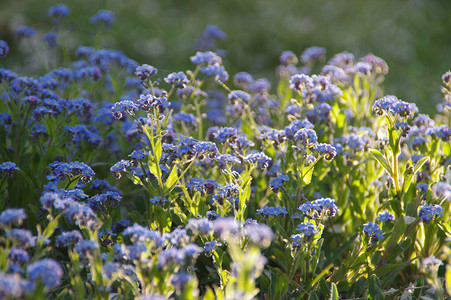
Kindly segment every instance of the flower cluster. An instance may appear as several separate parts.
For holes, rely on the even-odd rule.
[[[412,257],[424,257],[424,253],[446,259],[451,190],[449,179],[451,129],[448,125],[451,94],[451,72],[443,75],[445,101],[441,103],[438,117],[419,114],[416,105],[381,94],[381,84],[388,69],[385,61],[371,54],[359,59],[347,52],[337,53],[324,65],[327,50],[320,47],[307,48],[300,56],[294,51],[282,51],[277,69],[278,84],[240,71],[229,82],[224,51],[216,49],[217,42],[226,38],[226,34],[210,24],[196,42],[198,52],[189,59],[191,66],[183,71],[164,69],[163,77],[154,66],[136,62],[117,50],[98,48],[106,31],[116,20],[113,11],[99,11],[90,21],[98,26],[96,46],[79,46],[72,54],[66,42],[71,32],[62,20],[70,14],[69,6],[58,4],[47,11],[56,28],[44,32],[27,27],[18,28],[16,38],[38,37],[11,43],[12,48],[22,44],[38,45],[50,67],[65,57],[65,65],[51,70],[38,70],[38,64],[32,64],[35,77],[28,77],[0,67],[0,133],[2,160],[0,167],[0,299],[67,297],[76,295],[80,298],[112,298],[122,295],[126,298],[147,299],[214,297],[229,299],[276,298],[281,295],[291,298],[329,298],[339,293],[342,298],[377,298],[381,291],[370,286],[379,279],[381,287],[400,289],[395,284],[407,285],[414,280],[426,285],[429,274],[411,262]],[[9,44],[0,40],[0,58],[17,60],[18,55],[9,55]],[[403,274],[393,282],[385,281],[395,269]],[[370,279],[361,262],[369,263],[374,270]],[[417,291],[420,298],[433,290],[422,288]],[[400,261],[411,273],[399,268]],[[431,258],[432,269],[439,264]],[[361,285],[369,279],[370,288]],[[388,289],[383,295],[393,296]]]
[[[379,115],[383,115],[384,112],[394,115],[398,115],[403,118],[409,118],[413,116],[413,115],[419,111],[415,104],[405,102],[399,99],[395,96],[386,96],[374,102],[372,109]]]
[[[422,206],[421,206],[418,213],[418,216],[422,222],[427,223],[425,224],[430,223],[431,220],[437,217],[442,216],[443,216],[444,209],[439,205],[430,205],[426,204]]]
[[[257,214],[259,214],[265,217],[272,216],[277,216],[275,217],[281,216],[289,214],[288,213],[285,207],[269,207],[265,206],[257,210]]]
[[[371,237],[370,244],[375,244],[381,239],[383,239],[383,232],[377,224],[372,222],[370,222],[368,223],[363,225],[363,230],[365,234]]]
[[[11,177],[13,176],[14,172],[21,170],[17,167],[16,168],[16,164],[12,162],[5,162],[0,164],[0,169],[1,173],[6,174],[6,176]]]

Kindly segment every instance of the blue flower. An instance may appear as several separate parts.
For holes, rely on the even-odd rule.
[[[182,122],[188,124],[195,125],[197,122],[197,117],[190,113],[186,113],[182,111],[180,111],[180,112],[173,115],[174,120]]]
[[[158,231],[154,231],[135,223],[133,226],[130,226],[125,229],[122,234],[124,236],[130,236],[132,241],[137,242],[146,242],[152,241],[156,247],[160,247],[162,246],[164,241],[161,235]]]
[[[227,38],[227,35],[218,28],[217,26],[209,24],[198,39],[196,41],[196,45],[198,49],[203,51],[208,50],[212,50],[216,48],[216,44],[217,40],[223,40]]]
[[[241,160],[240,162],[239,158],[234,155],[228,154],[223,154],[225,155],[220,155],[216,157],[217,162],[219,163],[219,167],[222,169],[226,168],[227,165],[240,164]]]
[[[201,72],[209,76],[214,76],[223,82],[227,81],[229,77],[228,73],[226,72],[224,66],[217,64],[212,64],[214,65],[209,65],[200,68],[200,72]]]
[[[429,127],[426,131],[426,135],[434,135],[444,141],[448,141],[450,139],[451,135],[451,129],[446,125],[440,125],[442,126],[437,126],[430,128]]]
[[[111,227],[113,232],[117,233],[115,234],[123,232],[125,229],[131,225],[131,222],[127,220],[122,220],[118,222]]]
[[[171,244],[177,247],[179,247],[189,242],[191,237],[187,234],[187,230],[179,227],[180,228],[177,228],[173,231],[164,235],[165,240],[169,242]]]
[[[237,234],[240,227],[240,225],[236,219],[230,217],[228,218],[221,218],[219,217],[213,221],[214,233],[223,239],[227,238],[229,236],[233,236]]]
[[[292,76],[289,83],[290,83],[290,89],[301,92],[307,89],[311,89],[314,85],[311,77],[307,75],[303,74],[297,74]]]
[[[265,206],[257,210],[257,214],[260,214],[266,217],[271,216],[269,215],[274,216],[287,215],[288,213],[285,207],[269,207]]]
[[[155,75],[158,71],[155,67],[145,64],[142,65],[137,67],[134,74],[141,80],[143,81],[148,79],[153,75]]]
[[[0,164],[0,169],[1,173],[3,173],[7,175],[8,177],[12,177],[13,173],[20,170],[16,165],[14,162],[9,162],[9,161]]]
[[[313,129],[307,128],[301,128],[294,134],[294,138],[302,143],[304,146],[309,147],[313,146],[317,141],[317,137],[316,133]]]
[[[119,264],[112,262],[107,262],[102,268],[102,275],[106,277],[104,278],[111,279],[112,279],[115,273],[117,273],[119,270]]]
[[[346,51],[344,51],[344,52],[336,54],[329,60],[327,64],[330,65],[336,66],[345,69],[349,66],[354,64],[354,55]]]
[[[256,164],[262,169],[263,169],[267,168],[272,161],[273,160],[262,152],[255,152],[247,155],[244,158],[245,161],[250,162]]]
[[[233,90],[235,91],[231,91],[228,96],[228,100],[230,100],[232,104],[235,104],[240,98],[244,103],[248,103],[250,100],[251,96],[247,93],[243,91],[239,90]]]
[[[30,258],[28,252],[20,248],[13,248],[10,250],[9,257],[8,255],[9,260],[13,262],[13,263],[17,263],[21,265],[22,265],[28,262]]]
[[[429,184],[424,183],[420,183],[416,185],[416,188],[423,192],[427,193],[427,192],[429,189]]]
[[[191,243],[186,245],[181,249],[184,253],[185,257],[189,260],[191,260],[196,259],[199,255],[199,254],[203,252],[203,249],[197,245],[193,243]]]
[[[95,250],[99,249],[99,244],[96,242],[98,241],[86,240],[82,240],[76,244],[74,248],[80,256],[81,257],[87,257],[88,255],[92,255],[92,251]]]
[[[250,83],[252,83],[254,80],[252,76],[249,73],[245,72],[238,72],[240,73],[236,73],[233,79],[235,85],[244,88],[248,87]]]
[[[24,247],[33,246],[34,246],[35,242],[32,235],[31,231],[24,229],[19,229],[15,228],[10,230],[6,231],[6,236],[16,243],[17,244]]]
[[[291,218],[296,219],[302,219],[304,215],[305,214],[300,214],[299,212],[295,212],[291,217]]]
[[[298,59],[296,55],[291,51],[283,51],[280,57],[280,63],[285,66],[290,65],[295,65],[298,63]]]
[[[177,72],[175,72],[170,74],[163,80],[168,83],[174,86],[174,87],[183,89],[184,88],[189,84],[189,81],[186,76],[185,73],[181,72],[175,73]]]
[[[55,260],[50,258],[46,258],[41,260],[38,260],[28,265],[27,270],[28,276],[31,281],[35,282],[41,280],[44,285],[49,289],[52,289],[57,287],[61,284],[61,280],[63,275],[63,270],[60,264]]]
[[[150,202],[155,205],[160,206],[164,205],[165,202],[169,201],[168,199],[164,198],[163,198],[160,196],[154,196],[149,199]]]
[[[324,123],[328,121],[329,119],[329,114],[331,110],[331,106],[329,104],[322,102],[316,104],[313,108],[313,110],[309,110],[306,112],[306,116],[309,121],[314,123],[318,122],[320,123]]]
[[[96,15],[93,16],[90,20],[91,23],[95,24],[101,22],[105,23],[105,27],[109,27],[111,24],[115,22],[115,16],[113,12],[112,11],[104,10],[99,10]]]
[[[114,164],[110,169],[110,173],[117,179],[119,179],[121,177],[121,173],[123,173],[127,172],[127,168],[131,167],[130,166],[130,161],[126,160],[122,160]]]
[[[171,280],[171,284],[178,290],[183,290],[186,285],[187,284],[195,278],[191,275],[187,273],[183,272],[175,274]]]
[[[319,234],[319,233],[316,228],[316,226],[312,223],[307,221],[307,222],[299,224],[296,228],[296,230],[301,232],[306,239],[308,240],[315,235]]]
[[[213,225],[211,221],[206,218],[201,218],[203,219],[190,219],[187,224],[186,228],[191,230],[192,231],[196,234],[203,235],[208,235],[213,232]]]
[[[312,123],[309,122],[311,121],[306,120],[300,121],[302,120],[294,120],[288,126],[284,128],[283,133],[284,136],[288,139],[289,139],[293,138],[296,132],[302,128],[307,128],[311,129],[314,127]]]
[[[278,191],[278,188],[282,187],[284,182],[289,181],[289,177],[287,175],[283,174],[281,174],[270,181],[270,186],[273,191],[276,192]]]
[[[58,35],[52,32],[51,32],[44,34],[42,37],[42,41],[46,42],[49,47],[56,47],[58,42]]]
[[[214,158],[219,153],[217,148],[215,144],[211,142],[196,142],[194,146],[194,153],[198,155],[201,157],[205,155],[211,158]]]
[[[0,227],[7,228],[5,227],[14,226],[18,226],[22,224],[23,222],[27,217],[24,209],[22,208],[11,208],[4,210],[0,215]]]
[[[67,231],[62,233],[57,237],[56,241],[56,245],[59,247],[68,247],[77,243],[81,241],[83,238],[81,234],[78,230],[74,230],[72,231]]]
[[[370,243],[374,244],[375,242],[376,244],[379,239],[383,239],[383,232],[377,224],[372,222],[370,222],[368,223],[363,225],[363,232],[371,237],[371,241]]]
[[[394,96],[386,96],[380,99],[379,99],[374,103],[372,108],[378,115],[382,115],[384,112],[399,116],[404,118],[414,116],[412,115],[419,111],[415,104],[408,103],[400,100]]]
[[[391,222],[394,221],[394,217],[391,213],[385,212],[381,213],[379,213],[378,216],[377,220],[383,222],[383,223],[387,222]]]
[[[1,40],[0,41],[0,57],[4,57],[8,54],[9,50],[9,46],[8,45],[5,41]]]
[[[233,142],[233,141],[238,135],[238,131],[236,128],[226,127],[222,127],[224,128],[220,128],[213,134],[216,139],[217,139],[219,143],[230,142],[234,143]]]
[[[49,16],[54,18],[54,20],[58,20],[61,18],[68,16],[70,12],[70,10],[66,5],[62,4],[58,4],[51,7],[50,8],[48,12],[48,14]]]
[[[112,106],[111,110],[113,114],[113,116],[117,119],[122,119],[124,116],[124,114],[135,115],[135,112],[139,110],[139,106],[135,103],[133,101],[127,100],[122,100],[124,101],[117,102]]]
[[[451,184],[444,182],[440,182],[436,183],[433,189],[434,192],[437,197],[441,197],[446,199],[451,200]]]
[[[319,198],[315,200],[312,203],[313,208],[320,213],[320,214],[324,212],[329,216],[335,216],[335,215],[339,210],[339,209],[335,203],[335,200],[330,198]]]
[[[206,242],[204,246],[204,249],[207,255],[211,255],[211,251],[212,253],[217,247],[222,245],[222,244],[216,241],[209,241],[211,242]]]
[[[311,65],[317,60],[321,60],[325,58],[326,53],[326,49],[321,47],[314,46],[306,49],[304,51],[301,55],[300,60],[303,64],[307,65]]]
[[[221,217],[221,215],[215,211],[207,211],[206,215],[209,220],[216,220],[216,219]]]
[[[334,83],[346,83],[350,81],[349,77],[343,69],[339,67],[330,65],[325,65],[322,69],[321,74],[324,75],[329,78],[330,81]]]
[[[318,151],[320,155],[324,155],[324,158],[327,160],[331,160],[336,156],[337,152],[336,153],[336,148],[329,144],[325,144],[321,143],[319,144],[315,144],[313,147],[314,150]]]
[[[293,248],[297,248],[301,246],[302,244],[303,239],[303,235],[301,234],[293,234],[295,235],[291,235],[292,243]]]
[[[444,209],[439,205],[430,205],[426,204],[422,206],[421,206],[419,211],[418,216],[420,220],[427,224],[428,223],[434,218],[439,216],[443,216]]]
[[[92,197],[88,200],[88,204],[91,209],[98,213],[101,212],[108,212],[109,208],[114,208],[118,206],[122,198],[120,194],[115,192],[109,191],[107,192],[102,194],[96,195]]]
[[[208,52],[197,52],[195,56],[190,57],[192,63],[199,65],[208,65],[221,64],[222,62],[222,58],[215,53],[211,51],[206,51]]]
[[[250,241],[256,245],[262,248],[268,248],[271,243],[274,237],[274,234],[270,227],[265,224],[261,224],[255,223],[256,224],[251,224],[246,226],[242,229],[242,233],[243,233],[245,237],[249,238]]]
[[[367,54],[363,59],[363,61],[370,64],[372,68],[373,71],[377,74],[387,74],[388,70],[388,66],[386,62],[383,59],[372,54]]]
[[[432,127],[435,125],[435,121],[431,119],[428,115],[424,114],[418,114],[418,115],[412,122],[415,126],[420,127]]]
[[[68,126],[64,126],[64,130],[71,136],[72,143],[73,142],[77,148],[81,146],[82,142],[86,141],[94,147],[96,148],[103,140],[95,131],[97,131],[98,130],[94,127],[89,127],[85,125],[82,125],[78,124],[72,127]]]
[[[7,274],[0,271],[0,297],[7,299],[16,299],[23,298],[25,293],[32,293],[34,289],[34,285],[30,282],[21,278],[21,277],[16,274]]]
[[[33,28],[26,26],[22,26],[17,29],[15,34],[18,39],[26,37],[30,37],[33,36],[36,32]]]
[[[135,150],[128,156],[133,160],[137,161],[141,161],[143,160],[147,157],[147,153],[145,153],[141,150]]]
[[[65,215],[67,220],[74,223],[79,226],[84,226],[92,228],[98,224],[96,218],[97,216],[91,208],[87,204],[80,203],[73,201],[69,201],[69,199],[65,199],[67,200],[62,200],[67,204],[63,204],[64,206]],[[55,208],[57,208],[57,202],[54,203]]]

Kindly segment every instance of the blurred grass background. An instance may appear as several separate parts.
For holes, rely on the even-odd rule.
[[[228,39],[219,43],[219,48],[226,50],[225,66],[231,75],[244,70],[257,77],[267,77],[274,82],[275,78],[274,71],[282,51],[290,50],[300,55],[306,47],[319,46],[327,48],[327,59],[344,50],[352,53],[358,58],[372,52],[386,60],[390,68],[386,81],[386,94],[393,94],[406,101],[415,102],[423,112],[435,113],[435,104],[441,100],[440,86],[442,74],[451,68],[451,0],[383,0],[373,1],[351,0],[317,1],[295,0],[184,0],[147,1],[143,0],[80,0],[74,1],[26,0],[0,0],[0,38],[10,43],[11,52],[8,58],[0,61],[0,66],[11,67],[21,64],[24,75],[31,75],[24,56],[27,52],[14,38],[14,30],[21,25],[33,26],[38,32],[38,36],[51,30],[53,25],[46,12],[53,5],[64,2],[71,10],[71,14],[64,22],[72,27],[76,39],[73,45],[92,45],[96,29],[88,20],[100,9],[112,10],[116,15],[116,20],[103,40],[109,48],[122,50],[125,54],[141,63],[151,64],[159,69],[162,74],[192,68],[188,57],[194,54],[195,41],[208,24],[216,25],[228,35]]]

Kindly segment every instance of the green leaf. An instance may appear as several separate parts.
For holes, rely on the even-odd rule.
[[[407,191],[411,184],[412,180],[414,176],[426,162],[429,158],[427,157],[422,157],[417,163],[412,173],[408,174],[409,175],[404,175],[406,179],[405,178],[404,189],[404,193]]]
[[[136,185],[143,185],[141,179],[138,177],[129,173],[127,173],[126,176]]]
[[[165,188],[167,192],[170,192],[175,186],[178,180],[177,171],[177,169],[175,165],[174,165],[165,183]]]
[[[319,300],[319,299],[315,292],[313,291],[312,291],[309,296],[308,300]]]
[[[166,232],[170,232],[171,230],[172,221],[170,217],[170,214],[163,210],[162,208],[158,207],[157,208],[155,214],[155,220],[158,222],[158,226],[161,232],[165,233]]]
[[[390,166],[388,162],[381,152],[375,149],[370,149],[370,152],[373,156],[385,170],[389,175],[393,176]]]
[[[332,282],[330,292],[330,298],[328,299],[333,300],[338,300],[339,298],[339,296],[337,288],[334,282],[333,284]]]
[[[302,171],[302,180],[304,184],[304,185],[308,185],[311,181],[312,176],[314,167],[314,165],[312,165],[307,168],[304,168]]]
[[[292,92],[290,88],[289,89],[288,81],[284,79],[282,79],[281,81],[280,79],[277,89],[279,99],[282,99],[280,108],[284,108],[287,102],[291,99],[292,95]]]
[[[420,159],[417,163],[415,167],[413,172],[414,174],[418,172],[419,170],[429,158],[430,157],[424,157]]]
[[[155,146],[154,152],[155,154],[156,162],[160,162],[160,160],[162,153],[162,149],[161,140],[162,139],[158,138],[156,143]]]
[[[368,299],[375,300],[384,300],[384,295],[383,297],[382,291],[379,280],[377,276],[373,274],[370,279],[369,286],[369,292]]]
[[[326,264],[332,263],[336,263],[335,262],[339,257],[354,241],[358,235],[359,234],[354,234],[352,237],[338,247],[332,251],[327,259]]]
[[[449,295],[451,295],[451,266],[449,263],[446,267],[445,278],[446,284],[446,288]]]
[[[152,144],[153,142],[153,135],[149,126],[145,125],[144,127],[143,125],[143,130],[146,136]],[[153,158],[152,153],[149,153],[149,158],[151,158],[152,156],[152,160]]]
[[[374,271],[374,275],[372,276],[382,276],[388,274],[386,273],[394,272],[396,273],[408,266],[412,260],[407,261],[409,262],[397,263],[384,265],[379,267]]]
[[[394,127],[390,127],[392,128],[389,128],[389,145],[391,149],[393,154],[396,155],[400,153],[399,140],[400,142],[399,136],[395,128]]]
[[[57,216],[48,224],[43,233],[43,237],[45,238],[49,238],[54,232],[59,223],[58,221],[62,214],[60,214]]]
[[[406,226],[404,218],[404,216],[399,218],[398,219],[395,223],[393,228],[393,232],[387,242],[387,245],[392,245],[393,243],[397,243],[399,239],[405,231],[406,230]]]
[[[328,265],[325,269],[324,267],[324,269],[320,274],[316,276],[316,278],[312,281],[311,285],[312,287],[327,274],[329,273],[329,271],[333,266],[333,264]]]
[[[436,223],[441,230],[446,233],[446,235],[450,236],[451,234],[451,227],[448,223],[444,222],[438,222]]]
[[[275,293],[280,295],[284,295],[287,293],[289,285],[289,280],[288,276],[284,273],[280,272],[278,272],[277,277],[275,288]]]
[[[203,299],[206,300],[215,300],[215,294],[211,288],[209,287],[207,287],[207,292],[205,294]]]
[[[324,294],[325,298],[330,298],[328,297],[332,294],[330,292],[331,290],[328,285],[324,279],[324,278],[319,281],[319,286],[321,290],[322,293]]]

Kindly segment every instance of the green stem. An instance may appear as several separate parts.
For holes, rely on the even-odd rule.
[[[401,195],[400,194],[399,180],[398,167],[398,155],[394,153],[393,156],[393,170],[392,170],[394,178],[395,186],[395,188],[397,196]]]

